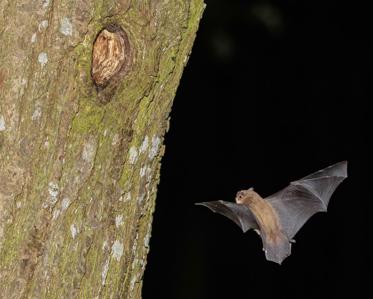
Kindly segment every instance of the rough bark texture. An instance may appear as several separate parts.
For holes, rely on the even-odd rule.
[[[140,298],[143,272],[146,263],[157,184],[159,180],[159,162],[164,151],[162,141],[168,125],[168,117],[182,71],[187,61],[204,6],[202,0],[145,0],[141,1],[121,0],[14,0],[0,0],[0,229],[0,298]],[[91,81],[92,45],[98,33],[106,26],[114,22],[127,33],[131,51],[129,64],[125,74],[101,91]]]

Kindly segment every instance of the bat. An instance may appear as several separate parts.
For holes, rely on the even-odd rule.
[[[263,198],[251,188],[247,190],[243,190],[238,192],[235,199],[236,203],[219,200],[215,201],[197,203],[195,204],[205,206],[214,212],[221,214],[232,220],[241,228],[244,233],[253,228],[261,237],[265,254],[267,260],[281,264],[283,260],[291,254],[291,244],[295,235],[311,216],[318,212],[326,212],[330,198],[337,187],[347,176],[347,161],[343,161],[318,171],[291,183],[285,188],[276,193],[265,198]]]

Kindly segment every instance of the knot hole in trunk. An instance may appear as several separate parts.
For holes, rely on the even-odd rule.
[[[130,45],[128,37],[125,31],[118,24],[110,24],[100,31],[95,40],[93,46],[91,71],[91,75],[98,92],[103,91],[106,87],[111,86],[110,90],[113,90],[123,77],[128,69],[130,58]]]

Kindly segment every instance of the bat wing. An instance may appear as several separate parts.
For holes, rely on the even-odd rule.
[[[298,231],[312,215],[318,212],[326,212],[329,201],[331,196],[340,183],[347,177],[347,161],[343,161],[316,172],[301,179],[290,183],[288,187],[266,198],[265,198],[277,212],[282,229],[290,241]]]
[[[230,219],[238,225],[244,233],[250,229],[258,229],[258,225],[252,212],[246,206],[230,202],[219,200],[221,201],[215,201],[196,203],[196,205],[200,205],[205,206],[214,212],[225,216]]]

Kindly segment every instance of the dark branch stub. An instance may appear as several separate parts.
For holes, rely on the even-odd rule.
[[[93,46],[92,60],[91,75],[93,80],[99,91],[110,85],[116,85],[120,78],[124,75],[130,60],[130,48],[128,36],[120,26],[116,24],[110,24],[100,31],[95,40]]]

